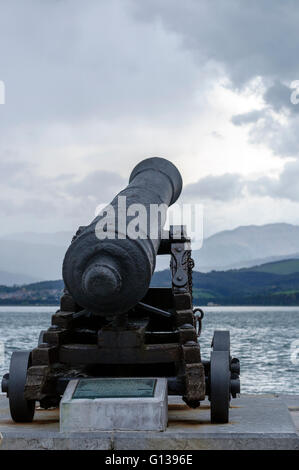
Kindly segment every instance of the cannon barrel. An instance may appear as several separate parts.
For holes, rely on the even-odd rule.
[[[126,312],[135,306],[145,295],[149,287],[155,267],[156,257],[160,244],[162,231],[166,216],[166,209],[178,199],[182,189],[182,178],[177,168],[168,160],[161,158],[149,158],[140,162],[133,170],[130,177],[128,186],[115,197],[109,206],[86,227],[82,231],[72,242],[66,253],[63,265],[63,279],[68,290],[78,304],[94,313],[99,314],[108,318]],[[157,229],[153,235],[153,227],[156,223]],[[136,213],[139,218],[137,224]],[[158,207],[162,210],[152,209]]]

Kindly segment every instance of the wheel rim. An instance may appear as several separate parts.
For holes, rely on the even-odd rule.
[[[212,344],[213,351],[226,351],[230,352],[230,332],[226,330],[216,330],[213,337]]]
[[[12,419],[16,422],[31,422],[33,419],[35,408],[35,400],[26,400],[24,396],[24,392],[27,374],[27,370],[30,365],[30,352],[24,351],[17,351],[12,354],[10,365],[8,388],[10,411]]]
[[[210,385],[211,413],[211,421],[214,423],[227,423],[229,419],[230,384],[229,355],[228,351],[213,351],[211,354]]]

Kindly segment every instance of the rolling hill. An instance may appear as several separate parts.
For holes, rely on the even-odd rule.
[[[210,303],[225,305],[299,305],[299,260],[295,259],[269,263],[251,268],[246,268],[223,271],[214,271],[207,273],[193,271],[193,294],[195,303],[206,305]],[[153,286],[170,286],[170,275],[169,270],[155,273],[152,283]]]
[[[211,303],[225,305],[299,305],[299,260],[295,259],[264,264],[260,266],[224,271],[215,271],[204,273],[193,271],[193,295],[195,304],[204,305]],[[63,281],[48,281],[13,287],[0,286],[0,305],[57,305],[63,288]],[[155,272],[152,282],[152,286],[162,287],[171,285],[170,270]]]
[[[277,262],[273,262],[253,267],[248,269],[244,269],[245,272],[245,270],[250,271],[270,273],[281,275],[285,275],[299,272],[299,259],[286,259],[288,260],[284,260]]]

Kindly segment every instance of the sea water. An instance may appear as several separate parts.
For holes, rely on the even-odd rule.
[[[231,338],[231,356],[240,358],[241,368],[241,392],[246,393],[272,393],[299,394],[299,307],[215,307],[203,307],[205,315],[202,324],[202,329],[200,340],[202,359],[209,360],[211,348],[210,347],[214,329],[225,329],[230,330]],[[58,309],[54,307],[0,307],[0,376],[8,372],[10,357],[13,351],[34,348],[37,344],[40,331],[49,327],[52,314]]]

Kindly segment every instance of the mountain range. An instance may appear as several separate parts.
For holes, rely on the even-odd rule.
[[[195,261],[195,270],[205,273],[215,270],[222,271],[244,267],[249,267],[279,260],[299,258],[299,226],[283,223],[274,224],[242,226],[232,230],[221,231],[205,239],[201,250],[194,250],[192,254]],[[61,278],[61,267],[65,252],[73,236],[73,232],[44,233],[27,232],[0,236],[0,285],[28,284],[30,282]],[[169,264],[169,257],[160,256],[157,260],[156,270],[160,271],[167,268]]]
[[[254,267],[204,273],[193,271],[193,301],[195,305],[279,305],[284,306],[299,305],[299,258],[269,263]],[[0,286],[0,305],[58,305],[64,284],[62,280],[47,281],[21,286]],[[171,287],[170,269],[154,273],[151,286],[162,287]]]
[[[193,299],[195,304],[200,305],[207,305],[211,304],[224,305],[283,305],[281,306],[299,305],[299,259],[289,259],[285,260],[269,263],[249,268],[236,269],[224,271],[213,271],[206,273],[193,271]],[[158,287],[166,287],[171,285],[170,274],[169,270],[156,272],[152,281],[152,285]]]

